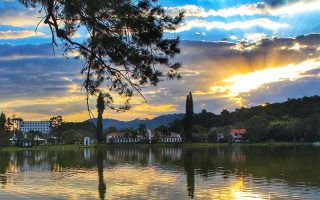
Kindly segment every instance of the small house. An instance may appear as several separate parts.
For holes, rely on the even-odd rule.
[[[91,139],[88,137],[84,137],[84,141],[83,144],[87,146],[87,145],[91,145]]]
[[[246,129],[242,128],[243,129],[231,129],[231,133],[232,141],[238,143],[242,142],[242,140],[243,138],[246,133]]]
[[[180,134],[173,132],[170,133],[164,137],[160,138],[159,141],[159,142],[168,143],[178,143],[182,142],[182,138]]]
[[[107,143],[134,143],[139,142],[141,141],[141,137],[139,136],[135,138],[134,138],[131,136],[125,136],[127,135],[123,132],[114,132],[109,134],[108,134],[106,139]]]

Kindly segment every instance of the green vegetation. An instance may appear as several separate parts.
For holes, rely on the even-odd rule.
[[[86,122],[74,122],[76,123],[70,122],[63,122],[58,126],[52,127],[51,134],[51,136],[62,139],[63,144],[73,144],[76,142],[82,142],[84,137],[96,138],[96,128],[94,124],[88,121],[84,121]]]
[[[247,133],[244,139],[249,142],[266,142],[270,141],[283,142],[312,142],[320,140],[320,96],[313,96],[296,99],[289,99],[285,103],[266,104],[249,108],[245,108],[243,107],[232,112],[224,110],[218,115],[203,110],[199,113],[193,115],[192,122],[192,141],[197,142],[216,142],[218,133],[225,134],[225,135],[229,133],[231,128],[247,128]],[[168,127],[170,131],[183,132],[184,122],[183,120],[176,120],[169,125]],[[185,137],[188,137],[189,133],[184,131]]]

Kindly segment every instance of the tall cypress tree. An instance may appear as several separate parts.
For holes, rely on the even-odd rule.
[[[97,100],[97,108],[98,112],[97,125],[97,131],[96,129],[97,139],[98,143],[102,143],[103,141],[102,132],[103,134],[103,125],[102,121],[103,117],[103,113],[105,109],[105,104],[104,95],[101,93],[100,93]]]
[[[186,101],[186,111],[184,119],[184,133],[187,140],[190,141],[191,139],[192,130],[193,108],[193,99],[191,91],[187,96]]]

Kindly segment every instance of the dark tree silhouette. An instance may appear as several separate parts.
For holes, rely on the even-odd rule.
[[[138,93],[143,97],[141,93],[142,88],[148,86],[156,86],[161,80],[168,79],[180,78],[179,69],[181,64],[171,61],[174,56],[180,52],[178,46],[179,42],[179,38],[169,39],[164,39],[163,34],[166,30],[173,31],[180,22],[183,17],[183,12],[174,18],[167,15],[162,7],[156,4],[156,0],[96,0],[92,1],[84,0],[18,0],[27,7],[32,7],[39,8],[41,13],[45,13],[41,22],[49,26],[52,33],[52,43],[57,47],[59,38],[64,45],[66,53],[72,51],[76,50],[80,52],[80,57],[84,59],[85,64],[81,72],[85,77],[83,86],[87,92],[87,105],[90,95],[97,95],[103,91],[106,99],[106,106],[118,110],[125,110],[130,108],[129,101],[134,92]],[[85,42],[81,43],[73,37],[83,28],[87,30],[88,36]],[[113,94],[118,94],[125,99],[124,103],[117,106],[113,104]],[[102,87],[107,89],[101,90]]]
[[[193,108],[193,102],[192,93],[190,92],[186,99],[186,111],[184,119],[184,132],[187,140],[191,140],[192,125],[193,121],[193,113],[194,115]]]
[[[51,128],[54,128],[62,125],[63,122],[64,124],[63,118],[62,120],[62,116],[55,116],[49,119]]]
[[[195,194],[195,175],[194,164],[195,160],[194,158],[194,154],[193,150],[187,150],[185,151],[184,160],[184,167],[187,178],[187,189],[189,198],[193,199]]]
[[[0,115],[0,133],[4,133],[6,130],[6,125],[7,121],[5,113],[2,112]]]
[[[104,155],[105,155],[103,151],[99,150],[97,152],[97,161],[98,175],[98,179],[99,183],[98,184],[98,188],[99,198],[102,200],[104,200],[106,195],[106,184],[104,178]]]
[[[103,113],[105,109],[105,104],[104,95],[101,93],[100,93],[97,100],[97,108],[98,112],[97,123],[97,130],[96,128],[97,139],[98,143],[101,143],[103,140],[103,122],[102,124],[103,117]]]

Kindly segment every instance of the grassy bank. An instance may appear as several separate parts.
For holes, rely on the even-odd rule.
[[[4,147],[0,148],[0,151],[18,151],[33,150],[37,151],[44,150],[52,150],[56,151],[61,150],[72,150],[86,148],[94,148],[98,149],[109,148],[118,147],[116,148],[126,147],[124,148],[131,147],[144,148],[148,148],[152,146],[161,147],[183,147],[187,148],[204,147],[212,147],[235,146],[262,146],[260,147],[267,146],[284,146],[307,145],[311,145],[311,143],[304,143],[282,142],[266,142],[264,143],[232,143],[234,144],[230,145],[227,143],[192,143],[170,144],[165,143],[167,144],[162,143],[156,144],[107,144],[91,145],[87,146],[83,145],[74,145],[70,144],[66,145],[56,145],[44,146],[22,147]]]
[[[6,147],[2,147],[1,146],[0,151],[18,151],[33,150],[37,151],[38,150],[70,150],[82,148],[94,148],[95,146],[96,145],[91,145],[87,146],[83,145],[75,145],[70,144],[66,145],[53,145],[45,146],[45,145],[29,147],[12,147],[14,146]]]

